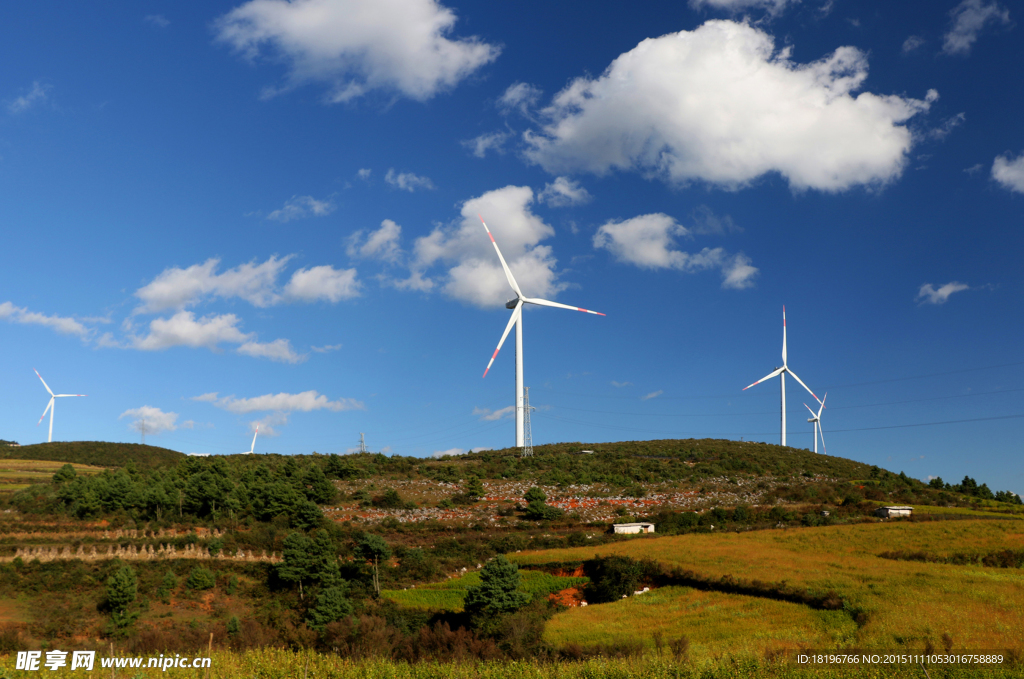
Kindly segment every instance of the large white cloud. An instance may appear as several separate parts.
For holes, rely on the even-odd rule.
[[[158,351],[178,346],[215,349],[222,343],[242,344],[250,341],[253,335],[242,332],[238,327],[240,319],[233,314],[214,315],[198,318],[190,311],[182,311],[169,318],[157,318],[150,321],[148,335],[132,337],[131,346],[137,349],[149,351]]]
[[[120,415],[119,420],[127,417],[131,418],[130,428],[141,433],[155,435],[170,431],[175,431],[180,427],[191,429],[193,424],[190,420],[179,425],[177,422],[178,414],[173,412],[164,412],[159,408],[146,405],[139,408],[127,410]]]
[[[305,361],[309,356],[294,351],[289,340],[285,339],[278,339],[271,342],[263,343],[253,341],[247,342],[238,347],[237,353],[257,358],[265,358],[278,362],[294,364]]]
[[[550,247],[538,244],[543,240],[554,235],[554,230],[530,210],[535,195],[529,187],[506,186],[466,201],[461,208],[462,218],[454,224],[435,228],[430,235],[416,239],[412,266],[414,283],[405,286],[423,290],[434,286],[422,276],[425,269],[443,263],[448,271],[442,276],[444,292],[454,298],[482,307],[499,306],[515,295],[507,282],[493,247],[480,221],[480,216],[486,220],[503,255],[524,294],[531,297],[551,298],[564,288],[555,270],[556,261]]]
[[[216,22],[217,38],[252,60],[268,50],[289,65],[286,88],[313,81],[326,83],[330,86],[329,101],[345,102],[373,90],[396,91],[412,99],[425,100],[441,90],[452,87],[468,75],[497,57],[499,49],[476,38],[452,39],[448,37],[457,19],[453,11],[432,0],[251,0],[227,13]]]
[[[727,188],[739,188],[768,173],[780,173],[793,188],[838,191],[861,185],[881,185],[901,175],[913,137],[902,123],[926,109],[937,94],[931,90],[925,100],[863,92],[854,96],[867,76],[867,57],[855,47],[842,47],[821,60],[802,65],[791,60],[790,49],[776,50],[772,36],[746,23],[716,20],[695,29],[644,40],[636,48],[616,58],[601,77],[575,79],[542,112],[547,121],[540,133],[526,133],[527,157],[551,173],[582,171],[602,174],[614,170],[635,170],[677,185],[700,181]]]
[[[639,216],[621,221],[610,221],[600,227],[593,238],[594,247],[609,250],[619,261],[650,269],[673,269],[689,273],[711,269],[721,270],[724,288],[741,289],[751,287],[758,271],[744,254],[730,254],[721,248],[703,248],[699,253],[687,253],[676,248],[676,238],[689,236],[690,232],[673,218],[660,212]]]
[[[357,273],[355,268],[342,270],[327,265],[297,270],[292,276],[284,291],[288,299],[310,302],[322,300],[335,303],[345,299],[356,297],[360,294],[361,284],[357,279]]]
[[[272,256],[263,263],[250,262],[217,274],[220,259],[212,258],[203,263],[184,268],[175,267],[166,269],[151,282],[134,293],[143,303],[136,309],[136,313],[154,313],[169,309],[181,309],[197,302],[206,297],[241,298],[258,307],[265,307],[280,301],[276,289],[277,279],[290,257]]]
[[[1024,153],[1023,153],[1015,159],[1007,155],[1002,155],[995,158],[991,172],[993,179],[1006,188],[1012,191],[1024,193]]]

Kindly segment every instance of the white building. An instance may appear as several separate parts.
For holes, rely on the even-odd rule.
[[[911,506],[884,506],[876,509],[875,511],[875,515],[883,518],[888,518],[907,517],[911,516],[913,509]]]
[[[614,533],[619,534],[655,533],[655,527],[654,523],[640,522],[635,523],[630,523],[614,524],[613,527]]]

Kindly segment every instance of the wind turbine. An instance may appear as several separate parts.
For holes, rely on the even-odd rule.
[[[258,434],[258,425],[257,424],[253,439],[250,451],[243,451],[242,455],[243,454],[254,454],[254,447],[256,438]]]
[[[827,398],[827,391],[821,401],[817,414],[804,402],[805,407],[809,410],[812,416],[806,421],[813,423],[814,427],[814,433],[815,437],[814,442],[814,452],[817,453],[817,445],[819,433],[821,438],[823,453],[827,454],[822,430],[820,424],[820,418],[822,411],[824,408],[824,403]]]
[[[37,425],[38,426],[42,422],[48,411],[50,414],[49,429],[48,442],[52,442],[52,436],[55,399],[62,397],[75,397],[86,396],[79,394],[54,394],[40,375],[37,370],[34,370],[48,392],[52,396]]]
[[[809,388],[792,370],[788,368],[787,361],[786,328],[785,308],[783,306],[783,341],[782,356],[783,366],[775,370],[766,376],[743,389],[745,390],[776,376],[780,376],[781,388],[781,445],[786,447],[786,400],[785,377],[787,372],[817,400],[820,404],[821,402]]]
[[[603,316],[607,314],[536,298],[529,298],[524,296],[502,255],[492,234],[481,216],[480,219],[494,247],[508,282],[516,294],[516,298],[508,301],[505,306],[513,312],[483,375],[485,378],[513,325],[516,327],[515,399],[516,406],[516,447],[520,448],[524,447],[524,402],[523,369],[522,312],[524,303],[568,309]]]

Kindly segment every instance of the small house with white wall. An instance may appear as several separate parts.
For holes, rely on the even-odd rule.
[[[650,533],[655,533],[655,526],[653,523],[641,522],[635,522],[633,523],[629,523],[613,524],[613,530],[615,534],[627,534]]]
[[[883,506],[875,509],[875,515],[884,518],[910,517],[914,508],[910,506]]]

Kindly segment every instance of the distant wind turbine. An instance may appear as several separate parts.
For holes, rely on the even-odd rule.
[[[242,455],[243,454],[254,454],[254,449],[255,441],[257,437],[258,433],[258,425],[257,425],[252,442],[252,443],[250,451],[243,451]]]
[[[804,402],[805,407],[809,410],[812,416],[806,421],[813,423],[814,427],[814,433],[815,437],[814,442],[814,452],[817,453],[817,447],[818,437],[820,433],[823,453],[827,455],[827,452],[820,423],[820,417],[823,410],[825,401],[827,398],[827,391],[822,398],[818,412],[816,413]]]
[[[524,296],[502,255],[494,238],[482,217],[479,217],[494,247],[508,282],[517,296],[506,303],[506,308],[513,310],[507,325],[483,375],[485,378],[513,325],[516,327],[515,399],[516,407],[516,447],[520,448],[524,447],[524,398],[523,375],[522,311],[524,303],[568,309],[603,316],[607,314],[536,298],[528,298]]]
[[[781,386],[781,445],[786,447],[786,400],[785,377],[787,372],[817,400],[815,401],[821,402],[809,388],[792,370],[788,368],[787,360],[786,325],[785,308],[783,306],[783,341],[782,356],[783,366],[775,370],[766,376],[754,383],[744,388],[745,390],[776,376],[780,376]]]
[[[78,394],[54,394],[37,370],[34,370],[48,392],[52,396],[37,425],[38,426],[42,422],[48,411],[50,415],[48,442],[52,442],[52,438],[54,414],[55,399],[62,397],[80,397],[86,395]]]

